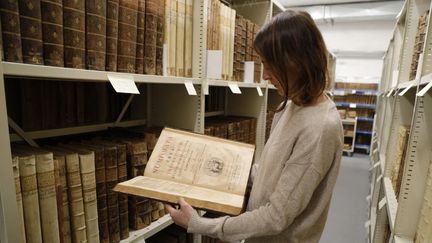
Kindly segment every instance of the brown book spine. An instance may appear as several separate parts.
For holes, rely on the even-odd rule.
[[[129,237],[129,230],[128,207],[128,196],[125,194],[118,194],[119,211],[120,231],[120,238],[125,239]],[[118,143],[117,146],[117,155],[118,177],[118,182],[122,182],[127,180],[127,152],[126,145]]]
[[[64,48],[65,66],[75,68],[85,68],[85,0],[64,0],[63,5],[64,43]]]
[[[119,4],[119,0],[107,0],[106,25],[106,71],[117,71],[117,61],[118,39],[118,30]]]
[[[163,75],[163,55],[164,35],[164,28],[165,8],[165,1],[160,1],[162,2],[158,4],[156,32],[156,75]]]
[[[35,64],[43,64],[43,50],[42,35],[41,12],[41,0],[20,0],[19,5],[21,34],[23,58],[24,63]]]
[[[22,123],[22,127],[25,131],[38,130],[43,128],[42,120],[43,114],[43,99],[42,95],[43,91],[43,87],[41,82],[36,82],[33,80],[26,80],[22,79],[24,80],[20,80],[21,90],[21,104],[22,106],[21,111]]]
[[[23,58],[21,38],[20,27],[20,19],[18,1],[0,1],[0,13],[2,28],[2,37],[4,56],[4,61],[15,62],[23,62]]]
[[[143,74],[144,72],[144,46],[145,26],[145,0],[138,0],[138,5],[137,26],[137,39],[136,43],[137,47],[136,52],[137,53],[136,60],[136,73]]]
[[[145,40],[144,63],[144,73],[154,75],[156,74],[156,57],[157,27],[158,3],[153,0],[146,0],[145,24]]]
[[[107,3],[106,1],[92,0],[86,0],[86,65],[88,69],[95,70],[105,70],[106,60],[106,27]]]
[[[68,187],[66,175],[67,175],[66,168],[66,161],[64,156],[55,155],[54,158],[57,163],[59,176],[59,180],[61,188],[61,194],[60,192],[61,198],[61,210],[59,210],[59,224],[60,232],[63,232],[63,239],[65,243],[69,243],[72,242],[71,235],[71,225],[69,213],[69,206]],[[60,224],[60,217],[64,221]]]
[[[63,207],[63,187],[61,182],[60,173],[60,168],[59,161],[55,159],[54,160],[54,175],[55,183],[56,203],[57,203],[58,223],[59,233],[60,243],[65,243],[64,222],[64,221],[63,214],[64,216]]]
[[[58,66],[64,66],[63,26],[63,0],[41,0],[42,22],[43,43],[44,57],[44,61],[45,65]]]
[[[119,72],[135,73],[136,67],[136,54],[137,28],[138,6],[138,2],[131,0],[120,0],[119,5],[119,18],[118,23],[119,27],[118,31],[118,53],[117,68]]]
[[[60,82],[59,85],[59,93],[63,94],[62,98],[58,100],[60,109],[60,114],[62,114],[60,117],[60,126],[63,127],[73,126],[76,125],[76,104],[75,85],[77,85],[73,82]]]

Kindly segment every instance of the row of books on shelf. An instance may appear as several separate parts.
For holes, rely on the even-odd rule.
[[[163,204],[153,200],[116,193],[111,190],[117,183],[143,174],[148,158],[155,145],[160,131],[157,129],[140,132],[111,132],[110,135],[89,137],[83,140],[68,140],[52,145],[45,144],[38,148],[23,145],[13,144],[12,149],[13,164],[20,224],[23,236],[29,242],[118,242],[129,237],[129,229],[141,229],[163,216],[165,212]]]
[[[418,62],[419,62],[420,54],[423,52],[426,33],[427,27],[427,23],[429,12],[429,10],[428,10],[420,16],[417,28],[416,38],[415,39],[414,50],[411,64],[409,80],[414,80],[416,76],[417,72]]]
[[[360,104],[376,104],[376,96],[365,96],[351,95],[348,95],[344,96],[335,96],[334,99],[335,102],[347,103]]]
[[[363,118],[366,120],[370,121],[371,118],[373,122],[373,118],[375,113],[373,110],[367,109],[344,109],[339,107],[338,109],[341,119],[353,119],[357,117],[358,118]]]
[[[209,95],[205,95],[205,111],[208,112],[222,111],[225,110],[226,89],[221,87],[209,87]]]
[[[208,135],[237,141],[251,144],[255,144],[256,136],[256,118],[244,117],[239,117],[229,116],[227,117],[220,116],[216,117],[212,117],[206,118],[204,134]]]
[[[336,82],[335,85],[335,89],[340,90],[371,90],[373,91],[378,89],[378,84],[376,83],[361,83],[343,82]]]
[[[166,48],[166,74],[170,76],[192,77],[193,7],[193,0],[170,0],[158,1],[154,0],[86,1],[82,0],[72,1],[45,1],[35,0],[0,1],[1,36],[3,60],[13,62],[74,68],[84,69],[113,71],[154,75],[163,75],[164,44]],[[258,54],[254,51],[253,44],[254,37],[259,29],[257,25],[237,14],[236,11],[223,4],[218,0],[213,0],[209,5],[207,50],[222,50],[222,79],[243,81],[244,61],[253,61],[255,68],[255,81],[260,82],[261,65]]]

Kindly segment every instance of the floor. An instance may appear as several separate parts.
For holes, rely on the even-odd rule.
[[[323,234],[320,243],[365,243],[367,238],[366,230],[364,226],[368,216],[367,211],[367,203],[366,198],[369,193],[369,176],[368,178],[369,158],[367,155],[359,154],[354,154],[353,157],[343,156],[341,164],[340,173],[336,185],[329,214],[326,226]]]

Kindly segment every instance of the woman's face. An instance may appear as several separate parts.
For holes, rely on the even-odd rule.
[[[266,64],[267,63],[263,63],[263,79],[268,81],[275,86],[279,94],[279,95],[283,96],[284,95],[284,91],[283,88],[280,83],[273,74],[270,69]]]

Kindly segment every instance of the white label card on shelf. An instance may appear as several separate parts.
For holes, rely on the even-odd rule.
[[[262,91],[260,87],[256,87],[257,91],[259,96],[263,96],[263,95]]]
[[[214,79],[221,79],[222,77],[222,50],[208,50],[207,53],[207,78]]]
[[[371,223],[370,224],[370,220],[368,220],[367,222],[366,220],[364,227],[367,228],[369,227]]]
[[[406,92],[407,94],[407,92],[414,84],[415,83],[411,83],[408,87],[406,87],[403,91],[399,93],[399,96],[403,96]]]
[[[358,106],[355,104],[349,104],[349,107],[352,108],[356,108]]]
[[[244,64],[244,75],[243,82],[248,83],[254,83],[254,76],[255,62],[251,61],[245,61]]]
[[[119,93],[140,94],[138,89],[134,81],[133,75],[108,74],[107,75],[108,79],[113,87],[117,93]]]
[[[234,83],[230,83],[228,84],[230,89],[232,93],[237,94],[241,94],[241,91],[238,85],[239,84]]]
[[[191,81],[185,81],[185,84],[184,82],[187,91],[189,95],[197,95],[197,93],[193,84]]]
[[[380,211],[383,207],[384,207],[387,202],[386,197],[384,197],[379,203],[379,207],[378,207]]]
[[[356,94],[356,90],[352,90],[351,94],[352,92],[352,94]]]
[[[392,89],[387,93],[386,97],[390,97],[393,91],[393,89]]]
[[[432,81],[430,81],[422,90],[417,93],[417,96],[424,96],[432,86]]]
[[[379,183],[380,181],[381,179],[382,181],[383,175],[381,175],[377,178],[376,182]]]

